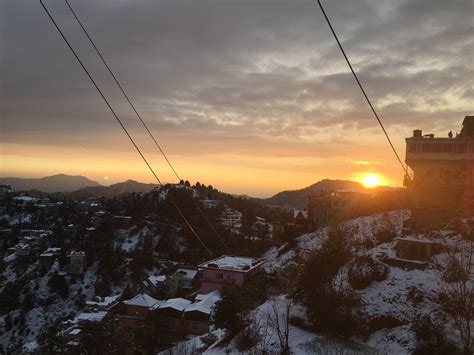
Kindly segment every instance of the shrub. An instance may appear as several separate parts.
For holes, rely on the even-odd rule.
[[[360,304],[360,298],[352,289],[345,288],[323,287],[319,293],[313,296],[314,302],[308,304],[308,318],[313,324],[316,330],[325,333],[348,337],[362,332],[362,323],[359,316]]]
[[[416,347],[414,354],[424,355],[425,354],[455,354],[460,353],[456,346],[449,341],[444,331],[443,324],[432,320],[429,316],[423,316],[414,322],[412,328],[416,336]]]
[[[200,338],[200,339],[204,345],[205,344],[207,348],[208,347],[215,343],[218,339],[217,336],[211,333],[210,333],[206,335]]]
[[[367,255],[365,255],[357,258],[350,264],[348,272],[348,282],[353,288],[358,290],[363,289],[367,287],[373,282],[378,282],[382,281],[386,279],[388,274],[388,267],[380,262],[376,261],[371,257]]]
[[[232,332],[237,332],[243,329],[246,324],[246,316],[249,311],[265,301],[267,297],[269,282],[267,274],[261,273],[244,283],[243,287],[231,286],[231,285],[224,287],[221,291],[221,299],[215,304],[214,321],[217,327],[226,329]]]
[[[375,233],[374,238],[375,236],[375,239],[379,244],[392,242],[395,238],[397,236],[396,231],[392,228],[383,228]]]
[[[48,286],[50,290],[50,291],[55,292],[61,297],[64,299],[68,297],[69,293],[69,286],[67,282],[64,277],[64,276],[56,274],[54,274],[48,281]]]
[[[238,350],[243,352],[244,351],[252,349],[256,347],[256,346],[259,342],[259,335],[258,331],[255,331],[254,327],[249,326],[244,329],[238,336],[236,340],[236,345]]]

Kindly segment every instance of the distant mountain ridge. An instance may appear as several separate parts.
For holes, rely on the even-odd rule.
[[[60,192],[68,192],[91,186],[92,187],[101,186],[98,182],[91,180],[86,177],[79,175],[74,176],[63,174],[59,174],[40,178],[24,178],[12,177],[0,178],[0,184],[10,185],[11,186],[18,190],[37,190],[49,193]]]
[[[143,193],[151,191],[155,187],[160,186],[152,183],[142,183],[132,180],[126,180],[126,181],[108,186],[90,186],[82,188],[76,191],[71,192],[70,194],[77,198],[82,197],[94,197],[99,196],[109,198],[125,193],[129,193],[133,192],[138,193]]]
[[[361,183],[348,180],[336,180],[324,179],[303,189],[284,191],[278,193],[270,198],[262,199],[258,199],[259,202],[271,205],[291,206],[299,208],[304,208],[307,204],[307,196],[316,195],[322,190],[345,189],[363,191],[367,191]],[[379,189],[384,189],[387,187],[379,187]]]
[[[54,195],[67,195],[73,198],[79,198],[96,197],[100,196],[110,198],[125,193],[135,192],[137,193],[148,192],[158,185],[150,183],[142,183],[132,180],[128,180],[108,186],[104,186],[95,181],[89,179],[83,176],[74,176],[63,174],[56,175],[40,178],[20,178],[14,177],[0,178],[0,184],[9,185],[18,190],[28,191],[34,195],[41,195],[41,193],[46,193]]]

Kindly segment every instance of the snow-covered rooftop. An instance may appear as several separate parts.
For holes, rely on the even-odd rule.
[[[220,298],[220,295],[218,291],[214,291],[207,294],[197,294],[195,298],[194,302],[181,298],[174,298],[163,301],[159,301],[151,308],[152,310],[161,309],[165,309],[170,308],[180,312],[184,312],[184,313],[196,311],[208,315],[210,315],[215,304]]]
[[[399,238],[395,238],[395,240],[400,241],[412,242],[430,244],[434,244],[438,243],[430,239],[425,239],[413,237],[397,237]]]
[[[195,311],[203,313],[208,315],[211,314],[213,308],[216,303],[220,298],[220,294],[219,291],[214,291],[207,294],[198,294],[195,298],[195,302],[185,309],[184,312],[190,312]]]
[[[170,308],[181,312],[185,310],[191,303],[189,300],[181,298],[173,298],[165,301],[158,301],[158,303],[151,309],[161,309]]]
[[[175,274],[181,274],[187,278],[192,279],[194,279],[196,275],[198,272],[198,270],[194,269],[183,268],[179,268],[176,272]]]
[[[40,256],[53,256],[62,250],[58,247],[51,247],[47,249],[47,250],[40,254]]]
[[[105,311],[98,311],[100,312],[80,313],[73,321],[73,323],[84,321],[99,322],[103,320],[107,314],[107,312]]]
[[[142,293],[137,295],[131,299],[123,302],[124,304],[133,306],[144,307],[149,308],[155,305],[158,301],[152,297],[146,294]]]
[[[166,280],[166,276],[164,275],[156,276],[152,275],[148,277],[148,281],[155,286],[156,286],[165,282]]]
[[[107,307],[111,305],[117,301],[120,296],[119,294],[114,296],[98,297],[95,300],[91,301],[87,301],[86,304],[90,306],[94,306]]]
[[[258,266],[264,263],[266,261],[250,257],[236,256],[231,256],[225,255],[220,257],[203,263],[198,266],[204,268],[216,268],[230,270],[242,271],[246,271]]]
[[[301,213],[302,215],[305,219],[308,218],[308,211],[304,210],[296,209],[293,212],[293,218],[295,218]]]

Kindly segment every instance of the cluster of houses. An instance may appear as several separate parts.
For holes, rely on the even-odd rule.
[[[264,260],[247,257],[224,256],[201,263],[197,268],[187,267],[179,267],[175,272],[168,276],[151,276],[144,281],[142,291],[129,299],[124,299],[120,294],[107,297],[97,297],[93,300],[87,302],[82,312],[73,319],[63,322],[60,333],[67,341],[67,346],[72,349],[77,348],[84,334],[86,326],[92,322],[103,322],[111,314],[117,315],[128,347],[124,349],[127,354],[146,354],[144,347],[136,337],[137,331],[146,331],[158,326],[158,330],[154,328],[155,336],[164,345],[171,344],[191,335],[200,335],[208,333],[212,324],[212,313],[215,306],[220,297],[220,290],[226,285],[242,286],[244,281],[258,273],[264,265]],[[143,290],[154,290],[155,294],[158,289],[165,290],[166,297],[154,297]]]
[[[20,230],[19,242],[5,250],[9,251],[17,264],[24,264],[38,260],[41,265],[48,268],[64,253],[69,262],[66,271],[71,274],[82,274],[86,266],[86,253],[83,251],[73,250],[65,251],[61,248],[57,247],[46,247],[48,244],[53,232],[49,230]],[[4,243],[7,238],[12,238],[13,234],[10,229],[0,230],[0,234]]]
[[[122,326],[128,337],[129,353],[140,353],[140,345],[134,337],[136,329],[150,326],[148,320],[151,314],[159,322],[161,329],[160,334],[164,337],[162,341],[167,342],[174,342],[188,335],[201,335],[209,332],[212,311],[215,304],[219,299],[220,290],[227,285],[242,286],[245,280],[257,274],[262,268],[266,261],[249,257],[241,257],[225,255],[200,264],[197,268],[181,267],[168,277],[162,276],[152,276],[144,281],[144,286],[148,288],[164,287],[169,298],[160,301],[146,293],[140,293],[130,299],[122,301],[126,308],[124,314],[120,316]]]

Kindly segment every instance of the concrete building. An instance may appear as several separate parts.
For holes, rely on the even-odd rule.
[[[71,251],[69,254],[69,273],[74,274],[82,274],[84,271],[86,264],[86,256],[84,251]]]
[[[461,132],[454,135],[450,131],[446,137],[436,137],[432,134],[423,135],[421,130],[415,130],[412,137],[406,138],[406,162],[413,172],[413,179],[405,179],[405,185],[410,191],[413,207],[413,222],[415,227],[419,227],[442,223],[456,216],[473,216],[474,207],[474,116],[465,116]]]
[[[198,266],[202,273],[200,292],[206,294],[216,290],[219,290],[226,285],[231,285],[242,286],[246,278],[254,275],[260,271],[265,261],[263,260],[249,257],[231,256],[224,255],[220,257],[203,263]]]
[[[198,285],[197,281],[199,276],[199,272],[197,268],[191,267],[180,267],[176,272],[169,276],[167,282],[166,280],[166,285],[168,297],[185,296],[193,291],[197,289]]]
[[[50,266],[60,254],[61,250],[61,248],[54,247],[50,247],[39,255],[39,260],[40,264],[47,266]]]
[[[327,226],[334,222],[362,215],[366,212],[368,212],[372,206],[372,197],[370,193],[361,190],[341,189],[335,189],[330,191],[322,190],[318,196],[308,196],[308,217],[311,228],[314,229]]]

